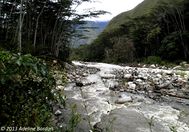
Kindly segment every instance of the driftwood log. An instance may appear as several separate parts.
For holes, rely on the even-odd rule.
[[[177,80],[177,78],[172,79],[171,81],[158,85],[154,83],[155,84],[155,88],[156,90],[159,89],[157,90],[163,89],[167,89],[173,82]]]

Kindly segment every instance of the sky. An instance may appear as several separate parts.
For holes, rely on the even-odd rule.
[[[77,7],[77,12],[82,13],[86,12],[88,9],[97,10],[102,10],[110,12],[111,14],[102,15],[97,18],[87,18],[87,20],[100,21],[108,21],[110,20],[117,15],[121,13],[132,9],[137,6],[137,5],[143,1],[144,0],[94,0],[97,2],[90,2],[92,3],[86,2],[82,3],[81,5]]]

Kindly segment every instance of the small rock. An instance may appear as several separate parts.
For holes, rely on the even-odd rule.
[[[87,73],[83,73],[83,77],[86,77],[87,75]]]
[[[155,64],[151,64],[153,65],[150,65],[150,68],[156,68]]]
[[[155,75],[159,78],[162,78],[162,75],[160,74]]]
[[[112,81],[113,80],[108,80],[107,83],[109,89],[111,90],[115,90],[118,86],[119,85],[118,82]]]
[[[166,66],[162,66],[161,69],[167,69],[167,67]]]
[[[57,80],[56,83],[57,85],[61,85],[62,84],[62,80]]]
[[[187,68],[189,68],[189,64],[187,64],[183,65]]]
[[[179,64],[181,65],[186,65],[187,63],[188,62],[184,61]]]
[[[136,67],[132,73],[132,76],[138,76],[138,69]]]
[[[136,84],[135,84],[132,82],[128,82],[128,88],[132,90],[135,90],[136,88]]]
[[[188,75],[184,75],[184,79],[187,80],[188,80]]]
[[[102,77],[100,78],[109,79],[117,77],[116,76],[112,74],[106,73],[104,73],[100,75]]]
[[[132,77],[132,75],[130,74],[126,74],[125,73],[124,78],[128,79]]]
[[[169,75],[173,75],[173,71],[171,70],[169,70],[165,72],[167,73],[165,74]]]
[[[56,116],[58,116],[62,114],[63,113],[59,110],[58,109],[55,113]]]
[[[63,90],[64,88],[65,87],[60,85],[55,88],[58,90]]]
[[[146,65],[141,66],[144,68],[146,68]]]
[[[78,81],[76,81],[76,86],[81,87],[85,85],[81,82],[79,81]]]
[[[125,91],[122,87],[119,91],[120,92],[124,92]]]
[[[136,82],[141,83],[143,81],[141,79],[137,79]]]

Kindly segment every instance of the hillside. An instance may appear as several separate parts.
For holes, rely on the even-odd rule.
[[[120,63],[137,61],[141,61],[146,59],[151,56],[153,56],[163,60],[169,61],[188,60],[189,56],[189,44],[187,43],[189,40],[189,34],[188,30],[189,28],[187,24],[189,20],[189,2],[186,0],[145,0],[131,11],[124,12],[113,18],[103,32],[93,42],[86,50],[88,51],[85,60],[94,61],[102,61]]]
[[[158,0],[145,0],[133,9],[129,11],[125,12],[122,13],[113,18],[110,22],[108,26],[105,30],[109,31],[110,30],[113,28],[117,28],[122,24],[123,24],[129,20],[129,18],[135,18],[139,16],[146,15],[150,12],[150,8],[151,9],[157,4]]]
[[[106,31],[113,30],[111,29],[117,28],[121,25],[129,21],[130,18],[136,18],[141,16],[148,15],[152,12],[152,9],[156,7],[160,4],[162,3],[171,4],[171,3],[175,4],[179,2],[181,2],[184,0],[145,0],[133,9],[129,11],[125,12],[122,13],[118,15],[111,20],[109,24],[105,30]]]

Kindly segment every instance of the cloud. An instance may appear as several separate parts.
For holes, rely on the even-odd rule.
[[[111,19],[115,16],[121,13],[132,9],[144,0],[98,0],[98,1],[90,3],[87,3],[85,2],[77,8],[77,12],[82,13],[86,11],[87,9],[100,10],[104,10],[109,12],[112,14],[108,14],[99,16],[99,18],[90,18],[86,20],[102,21],[106,21]]]

